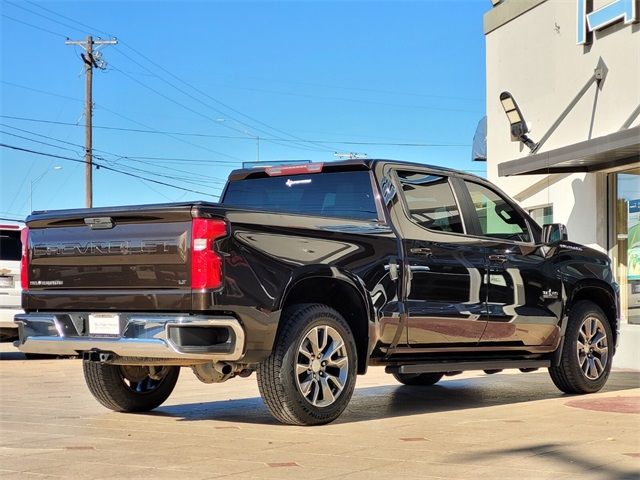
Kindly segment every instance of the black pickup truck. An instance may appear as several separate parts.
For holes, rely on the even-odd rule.
[[[567,394],[597,392],[607,380],[618,337],[618,291],[607,255],[567,240],[566,228],[559,224],[539,226],[505,194],[481,178],[450,169],[386,160],[349,161],[249,169],[232,171],[219,203],[202,202],[35,212],[27,220],[22,266],[24,314],[17,315],[20,349],[25,353],[81,355],[87,386],[99,402],[116,411],[134,412],[154,409],[169,397],[182,367],[188,367],[206,384],[257,373],[258,386],[269,411],[282,423],[308,425],[331,422],[341,414],[352,396],[357,374],[365,374],[369,365],[382,365],[404,385],[432,385],[445,376],[473,369],[491,373],[510,368],[525,372],[547,367],[556,386]]]

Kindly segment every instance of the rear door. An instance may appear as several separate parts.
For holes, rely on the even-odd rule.
[[[487,327],[481,338],[481,344],[485,346],[498,345],[517,347],[522,346],[555,346],[558,339],[558,323],[561,312],[562,287],[560,274],[551,261],[543,256],[541,250],[535,245],[529,221],[509,199],[495,189],[483,183],[464,180],[464,188],[473,207],[470,213],[473,233],[480,238],[486,251],[487,265],[486,281],[488,297],[487,301],[488,319]]]
[[[483,286],[485,262],[483,249],[479,240],[466,236],[466,229],[449,177],[424,170],[396,170],[396,174],[403,200],[402,217],[399,222],[405,258],[405,270],[408,277],[405,302],[408,318],[408,342],[411,347],[434,348],[463,346],[477,343],[486,325],[485,301],[487,296]]]

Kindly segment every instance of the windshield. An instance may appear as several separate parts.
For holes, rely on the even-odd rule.
[[[323,216],[373,220],[377,219],[377,213],[369,171],[350,171],[313,174],[308,174],[247,179],[230,182],[221,203],[228,205],[261,209],[275,211]]]

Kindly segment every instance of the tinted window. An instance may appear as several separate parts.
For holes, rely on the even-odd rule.
[[[441,176],[412,172],[400,171],[398,174],[411,219],[420,226],[433,230],[448,232],[463,233],[463,228],[457,204],[447,178]]]
[[[490,237],[519,241],[529,242],[531,239],[525,220],[513,206],[495,192],[484,186],[471,182],[465,181],[473,202],[480,224],[482,235]]]
[[[0,230],[0,260],[18,261],[21,260],[21,250],[20,231],[12,231]]]
[[[365,219],[377,219],[377,213],[369,171],[353,171],[300,175],[282,176],[242,180],[230,182],[222,202],[228,205],[276,211],[334,217]]]

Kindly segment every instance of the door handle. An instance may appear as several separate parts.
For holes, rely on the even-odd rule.
[[[490,261],[495,262],[503,263],[507,261],[508,258],[507,255],[497,254],[490,254],[489,257],[488,257]]]
[[[425,256],[429,257],[432,256],[432,252],[430,248],[423,247],[420,247],[416,248],[412,248],[410,249],[410,253],[415,255],[418,256]]]
[[[410,265],[410,270],[413,272],[430,272],[431,270],[429,266],[415,265]]]

